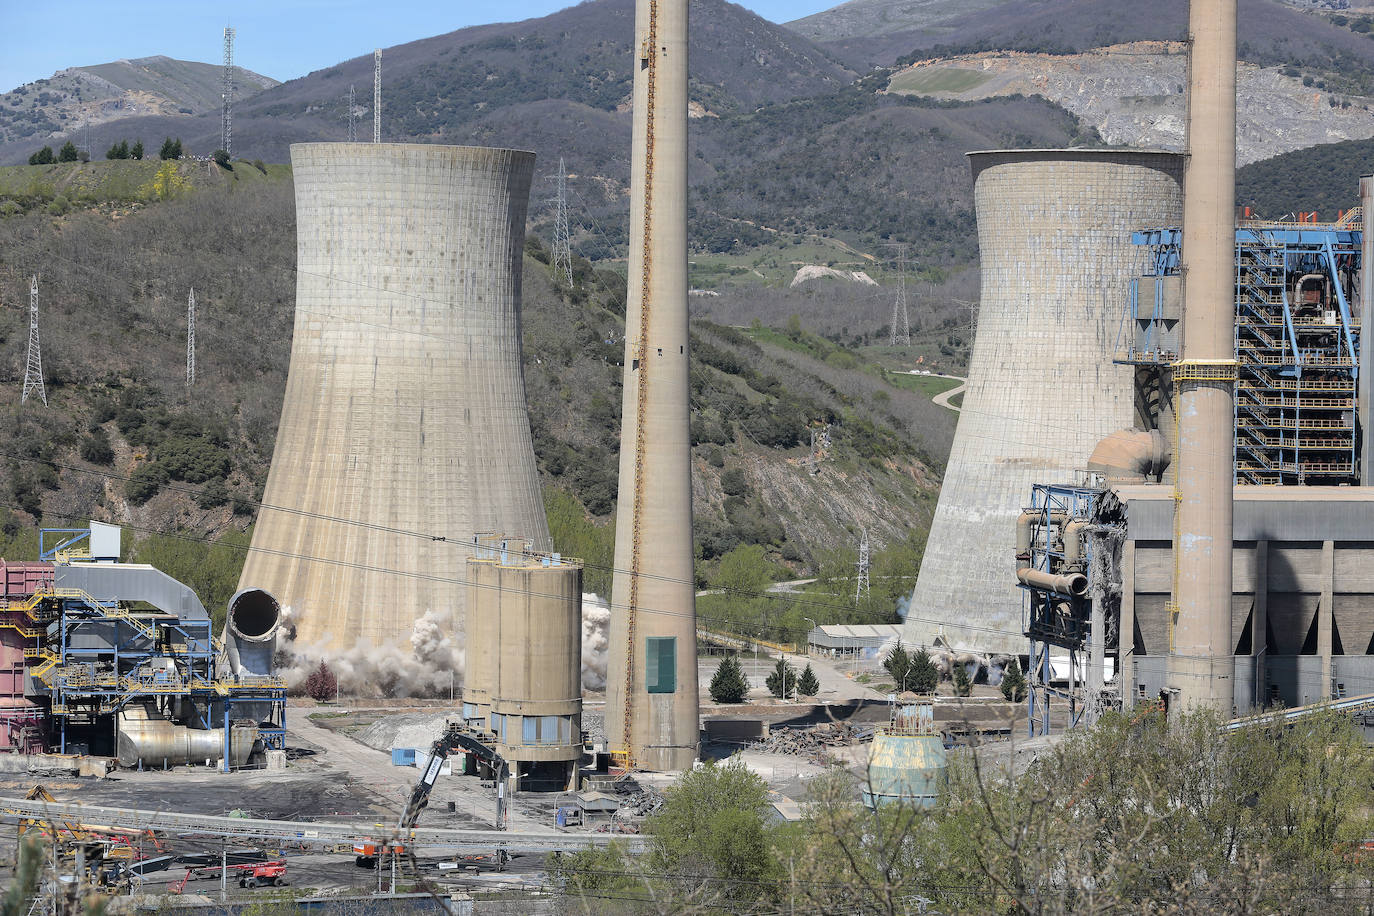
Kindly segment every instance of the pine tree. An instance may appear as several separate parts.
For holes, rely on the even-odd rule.
[[[1009,663],[1003,675],[1000,688],[1005,699],[1011,702],[1021,702],[1025,699],[1027,690],[1026,680],[1020,668],[1018,660],[1013,658]]]
[[[766,686],[773,696],[780,698],[794,697],[797,691],[798,683],[798,676],[795,668],[787,664],[785,660],[780,658],[777,662],[773,671],[766,679]]]
[[[797,693],[802,696],[814,697],[819,693],[820,687],[818,680],[810,663],[808,663],[803,670],[800,675],[797,682]]]
[[[30,156],[29,161],[29,165],[36,165],[51,164],[56,161],[52,148],[49,146],[45,146]]]
[[[74,145],[69,139],[61,148],[58,154],[58,162],[73,162],[78,161],[79,157],[78,149]]]
[[[318,702],[332,699],[337,693],[337,680],[335,675],[322,659],[318,668],[307,677],[305,684],[305,690],[307,694]]]
[[[144,146],[141,140],[137,140],[130,150],[130,158],[136,160],[142,160],[144,156]]]
[[[709,689],[711,699],[717,703],[742,703],[748,692],[748,684],[739,660],[733,656],[727,656],[718,667],[711,681]]]
[[[898,689],[902,689],[908,675],[911,663],[910,657],[899,642],[891,651],[883,661],[883,667],[889,673]]]
[[[966,697],[970,695],[972,686],[972,681],[964,665],[960,664],[956,664],[953,670],[952,678],[955,696]]]
[[[918,694],[930,694],[934,693],[939,682],[940,676],[937,668],[926,651],[922,648],[912,657],[906,680],[906,688]]]

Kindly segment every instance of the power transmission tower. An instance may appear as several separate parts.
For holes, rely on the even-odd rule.
[[[233,76],[233,44],[236,30],[232,27],[225,26],[223,36],[222,111],[222,137],[221,148],[231,155],[231,116],[232,98],[234,89]]]
[[[857,567],[855,602],[856,607],[863,598],[870,593],[869,571],[870,567],[870,548],[867,528],[862,528]]]
[[[899,284],[897,299],[894,303],[892,318],[890,326],[890,346],[910,346],[909,316],[906,289],[906,246],[898,246]]]
[[[41,349],[38,322],[38,277],[33,275],[31,285],[29,342],[25,376],[21,396],[21,404],[26,402],[31,393],[35,392],[46,408],[47,405],[41,358]]]
[[[557,204],[554,253],[555,270],[570,290],[573,286],[570,233],[569,226],[565,160],[560,157],[557,185]]]
[[[355,87],[351,83],[348,98],[348,138],[349,142],[356,142],[356,104]]]
[[[375,49],[374,54],[374,126],[373,143],[381,143],[381,63],[382,53],[380,49]]]
[[[195,332],[196,307],[195,302],[194,289],[192,288],[188,296],[187,313],[187,342],[186,365],[186,385],[189,387],[195,384],[196,372],[195,357],[196,353]]]

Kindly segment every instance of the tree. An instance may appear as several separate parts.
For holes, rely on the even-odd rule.
[[[173,160],[180,159],[182,155],[182,145],[179,137],[174,141],[171,137],[167,137],[162,145],[159,155],[160,159],[165,160]]]
[[[212,155],[213,160],[221,167],[232,170],[229,151],[222,149],[216,149]]]
[[[140,139],[134,143],[130,150],[129,158],[136,160],[142,160],[144,156],[144,146],[142,141]]]
[[[797,693],[802,696],[814,697],[819,693],[820,687],[818,679],[813,669],[812,665],[808,663],[801,672],[797,682]]]
[[[772,696],[785,699],[796,696],[798,685],[798,676],[795,668],[787,663],[785,659],[779,658],[776,663],[773,672],[768,675],[765,683]]]
[[[1004,672],[1000,686],[1001,693],[1007,701],[1019,703],[1025,700],[1027,689],[1027,685],[1025,677],[1021,671],[1018,660],[1013,658],[1008,664]]]
[[[321,660],[319,666],[307,678],[304,685],[307,695],[319,702],[331,699],[336,696],[338,688],[336,677],[325,661]]]
[[[30,165],[40,165],[51,164],[56,161],[52,148],[49,146],[45,146],[31,155],[28,161]]]
[[[741,664],[735,656],[727,656],[722,661],[711,680],[709,690],[712,701],[716,703],[740,703],[746,698],[749,688]]]
[[[70,139],[61,148],[58,154],[58,162],[76,162],[79,158],[79,154],[77,149]]]
[[[955,664],[952,677],[955,696],[966,697],[970,695],[972,686],[972,682],[965,666],[961,664]]]
[[[121,140],[119,143],[112,145],[105,155],[108,160],[122,160],[130,158],[130,154],[129,145],[127,140]]]
[[[938,685],[940,677],[939,672],[931,658],[925,650],[921,649],[912,658],[906,681],[906,688],[920,694],[929,694],[934,693]]]
[[[883,667],[893,679],[894,685],[900,690],[904,689],[911,663],[911,659],[902,644],[898,642],[883,661]]]

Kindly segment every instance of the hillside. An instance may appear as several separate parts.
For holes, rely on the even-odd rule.
[[[1334,220],[1339,210],[1348,210],[1359,205],[1358,178],[1374,171],[1374,140],[1367,139],[1323,145],[1257,162],[1240,169],[1237,174],[1236,200],[1239,206],[1249,206],[1265,217],[1277,218],[1302,211],[1316,211],[1322,220]]]
[[[0,401],[11,405],[0,417],[0,505],[8,532],[37,521],[63,526],[90,517],[126,524],[136,536],[171,535],[163,554],[189,577],[207,562],[203,541],[235,534],[240,550],[266,478],[288,361],[294,294],[294,212],[290,176],[274,169],[257,181],[196,168],[189,187],[166,200],[132,202],[76,198],[63,216],[40,208],[0,219],[0,333]],[[788,575],[812,572],[864,526],[879,546],[896,548],[926,529],[955,417],[889,377],[866,357],[801,330],[750,334],[700,321],[693,326],[692,406],[698,551],[704,581],[713,575],[718,560],[737,546],[757,545],[771,564],[785,564]],[[563,548],[594,559],[609,550],[614,501],[622,345],[605,343],[623,338],[624,279],[579,259],[573,292],[555,289],[544,244],[531,237],[525,276],[525,369],[536,452]],[[18,404],[25,350],[28,276],[41,275],[42,331],[49,406]],[[198,379],[189,392],[184,384],[185,299],[194,285],[198,306]],[[830,445],[814,471],[807,463],[811,429],[829,426]],[[127,168],[127,162],[57,166],[85,172]]]
[[[133,117],[161,116],[174,121],[221,110],[222,68],[215,65],[156,56],[62,70],[51,76],[0,94],[0,144],[37,141],[62,134],[71,134]],[[265,89],[278,85],[274,79],[235,67],[235,99],[241,103]],[[116,140],[110,135],[104,145],[90,151],[94,158]]]
[[[820,46],[856,68],[887,64],[904,57],[908,63],[927,58],[992,50],[1011,50],[1062,54],[1136,41],[1177,41],[1186,38],[1187,0],[1157,0],[1148,4],[1127,0],[1010,0],[989,9],[964,12],[933,27],[923,27],[821,41]],[[1239,51],[1241,59],[1261,65],[1294,65],[1336,80],[1351,80],[1350,89],[1369,86],[1374,67],[1374,40],[1313,11],[1300,10],[1278,0],[1239,0]]]
[[[805,17],[785,23],[787,27],[816,42],[921,30],[935,30],[944,23],[974,13],[980,13],[1013,0],[849,0],[836,7]]]
[[[999,51],[922,61],[892,75],[888,92],[963,101],[1036,93],[1062,106],[1092,127],[1107,144],[1183,150],[1185,138],[1186,45],[1176,42],[1137,42],[1070,54],[1055,54]],[[1369,97],[1340,95],[1324,91],[1325,83],[1298,76],[1297,71],[1239,63],[1237,161],[1243,164],[1323,143],[1374,136],[1374,118]]]

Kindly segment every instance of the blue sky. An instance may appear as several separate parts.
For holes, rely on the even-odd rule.
[[[159,54],[184,59],[218,63],[222,56],[222,29],[227,24],[236,27],[235,63],[280,80],[287,80],[373,50],[439,34],[470,25],[539,17],[573,4],[573,0],[461,0],[389,3],[373,0],[241,0],[231,4],[191,3],[172,4],[162,0],[67,0],[56,5],[5,0],[7,27],[0,34],[0,91],[6,91],[64,68]],[[837,5],[841,0],[746,0],[741,4],[772,21],[787,21]]]

